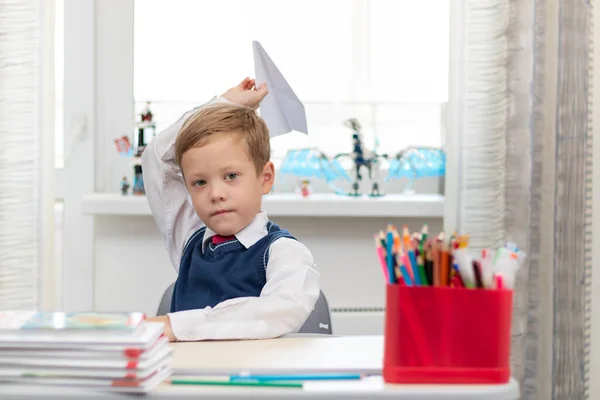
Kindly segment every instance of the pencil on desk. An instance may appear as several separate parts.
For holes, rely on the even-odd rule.
[[[231,380],[234,381],[254,380],[259,381],[300,381],[327,380],[359,380],[362,378],[362,374],[350,373],[344,373],[332,374],[327,373],[323,374],[309,374],[287,375],[283,374],[279,375],[251,375],[253,374],[231,376]]]
[[[219,386],[233,386],[256,387],[278,387],[301,388],[303,387],[303,383],[297,382],[270,382],[254,380],[232,380],[228,379],[220,380],[186,379],[174,379],[170,381],[171,384],[176,385],[196,385]]]

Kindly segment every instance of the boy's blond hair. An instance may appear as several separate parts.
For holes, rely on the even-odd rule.
[[[181,167],[182,155],[190,149],[205,146],[213,135],[220,133],[229,133],[237,135],[245,144],[249,157],[254,163],[257,174],[262,171],[266,163],[270,161],[270,139],[268,129],[264,120],[257,115],[255,111],[247,107],[228,103],[218,103],[201,109],[193,114],[183,125],[175,143],[175,155],[177,164]]]

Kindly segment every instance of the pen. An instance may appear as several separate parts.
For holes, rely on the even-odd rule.
[[[475,287],[479,289],[483,289],[484,287],[482,277],[481,265],[479,261],[477,260],[472,260],[472,266],[474,274],[475,280]]]

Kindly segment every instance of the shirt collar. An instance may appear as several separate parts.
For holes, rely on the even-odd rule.
[[[265,211],[260,211],[255,217],[246,227],[236,234],[234,235],[236,238],[246,249],[250,247],[263,237],[267,235],[268,231],[267,230],[268,217]],[[217,234],[208,227],[207,226],[203,238],[202,251],[204,251],[210,239]]]

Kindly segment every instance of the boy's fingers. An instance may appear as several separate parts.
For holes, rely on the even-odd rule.
[[[265,97],[268,93],[268,89],[266,83],[262,83],[257,89],[256,91],[258,95],[259,100]]]
[[[246,77],[238,86],[239,88],[244,89],[247,87],[248,83],[251,79],[248,77]]]

